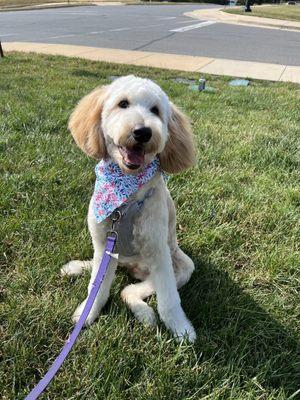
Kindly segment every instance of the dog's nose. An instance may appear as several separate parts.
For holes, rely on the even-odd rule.
[[[144,143],[149,142],[152,136],[152,132],[151,128],[147,127],[140,127],[142,128],[135,129],[133,132],[133,136],[136,141],[140,143]]]

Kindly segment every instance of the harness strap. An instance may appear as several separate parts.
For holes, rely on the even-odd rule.
[[[146,200],[150,198],[155,192],[155,188],[151,187],[147,191],[142,199],[138,200],[134,198],[129,200],[124,203],[118,208],[114,211],[121,214],[122,218],[118,218],[114,223],[114,227],[118,233],[118,240],[116,246],[116,253],[122,254],[124,256],[128,257],[136,255],[138,251],[133,245],[134,241],[134,235],[133,230],[136,219],[140,214],[144,206]],[[114,212],[110,217],[110,220],[113,221],[114,216]]]
[[[96,276],[93,284],[92,289],[89,295],[82,313],[71,334],[69,338],[66,342],[60,354],[55,360],[46,374],[34,388],[27,396],[24,400],[36,400],[40,395],[46,388],[52,380],[71,350],[80,332],[83,327],[86,320],[92,307],[97,294],[102,283],[107,270],[109,265],[116,241],[116,236],[108,236],[107,238],[105,250]]]

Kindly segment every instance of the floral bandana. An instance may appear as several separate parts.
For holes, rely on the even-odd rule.
[[[159,161],[156,157],[151,163],[146,166],[143,170],[136,175],[132,175],[123,173],[119,166],[110,159],[108,160],[102,160],[95,166],[96,179],[93,200],[93,204],[94,214],[97,222],[100,223],[112,214],[114,210],[115,210],[127,201],[132,194],[136,192],[156,174],[160,169]]]

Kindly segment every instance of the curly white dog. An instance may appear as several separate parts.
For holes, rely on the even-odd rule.
[[[195,160],[195,150],[190,126],[186,117],[173,105],[160,87],[150,80],[132,76],[120,77],[110,85],[97,88],[81,100],[70,117],[69,128],[78,146],[88,155],[118,168],[125,178],[129,176],[137,176],[156,161],[160,166],[146,183],[140,186],[136,192],[132,193],[126,203],[139,205],[137,212],[126,221],[123,240],[127,245],[119,248],[119,259],[112,261],[87,320],[87,325],[92,324],[107,301],[118,264],[127,268],[141,282],[127,286],[122,292],[121,296],[138,320],[147,324],[156,325],[154,310],[143,300],[156,292],[160,318],[179,341],[185,337],[192,342],[196,339],[196,335],[193,327],[183,311],[177,289],[184,285],[189,280],[194,268],[193,262],[178,246],[176,235],[176,219],[174,203],[166,186],[163,173],[177,173],[191,167]],[[95,192],[90,203],[88,215],[88,224],[92,239],[94,250],[93,260],[89,261],[74,260],[63,266],[61,272],[65,275],[77,275],[87,268],[92,270],[88,292],[90,291],[99,266],[105,244],[106,234],[110,226],[110,216],[98,223],[95,213]],[[78,320],[82,312],[85,301],[76,310],[73,317],[74,321]]]

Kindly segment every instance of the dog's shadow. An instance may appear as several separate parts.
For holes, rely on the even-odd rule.
[[[264,284],[256,283],[250,291],[248,286],[243,288],[231,278],[229,273],[195,255],[195,251],[182,247],[184,251],[191,256],[195,264],[195,270],[190,281],[179,291],[183,307],[197,332],[197,339],[193,347],[200,363],[214,364],[217,375],[228,374],[236,377],[242,385],[249,385],[249,381],[266,390],[283,390],[286,396],[291,396],[297,392],[299,379],[299,344],[296,333],[291,329],[286,328],[261,306],[257,302],[263,303],[267,296],[272,296],[272,288]],[[131,276],[122,272],[122,278],[119,284],[121,288],[135,281]],[[109,313],[112,305],[110,300],[102,312]],[[259,296],[259,300],[253,299]]]
[[[259,385],[272,389],[282,389],[290,395],[297,390],[297,349],[299,349],[295,333],[287,329],[266,311],[254,300],[254,296],[243,289],[230,277],[228,273],[211,264],[204,262],[201,258],[193,257],[196,268],[193,276],[189,283],[180,290],[183,307],[186,311],[196,330],[198,338],[194,348],[202,361],[217,363],[220,368],[238,374],[241,381],[259,380]],[[255,288],[261,294],[272,296],[270,288],[259,288]]]

